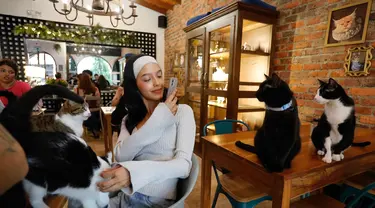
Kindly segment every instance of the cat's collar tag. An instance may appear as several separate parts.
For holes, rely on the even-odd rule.
[[[284,105],[278,108],[270,107],[266,105],[266,109],[268,110],[277,111],[284,111],[292,106],[293,102],[292,99],[291,101]]]

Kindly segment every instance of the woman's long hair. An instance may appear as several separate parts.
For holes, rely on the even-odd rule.
[[[124,94],[120,101],[119,105],[123,105],[128,111],[128,115],[126,120],[125,125],[129,133],[131,134],[136,125],[144,119],[147,113],[147,109],[143,101],[142,96],[140,92],[136,83],[136,78],[134,75],[134,70],[133,66],[135,61],[139,58],[146,55],[140,54],[141,55],[132,56],[126,64],[124,72],[124,80],[123,82]]]
[[[100,90],[104,90],[108,88],[109,87],[108,82],[106,79],[103,75],[100,75],[98,81],[99,88]]]
[[[92,82],[88,74],[84,73],[80,74],[78,76],[79,81],[78,88],[83,90],[85,94],[92,94],[96,92],[96,88],[94,84]]]

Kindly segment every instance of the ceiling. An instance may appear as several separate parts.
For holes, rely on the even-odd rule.
[[[168,10],[172,10],[174,5],[180,4],[181,2],[181,0],[135,0],[135,4],[136,3],[143,6],[161,13],[166,14]]]

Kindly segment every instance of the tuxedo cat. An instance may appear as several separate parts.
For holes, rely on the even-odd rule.
[[[266,76],[266,80],[261,84],[256,94],[258,100],[266,103],[266,111],[263,124],[256,134],[254,140],[255,146],[251,146],[238,141],[236,142],[236,146],[251,152],[256,153],[265,168],[270,172],[281,172],[286,168],[290,168],[292,159],[299,153],[301,147],[300,130],[300,121],[298,115],[298,110],[296,101],[287,83],[281,80],[274,72],[271,77]]]
[[[314,128],[311,137],[313,143],[317,150],[317,155],[324,155],[322,160],[327,163],[331,163],[332,160],[337,161],[344,159],[343,152],[351,146],[366,146],[370,144],[370,142],[357,143],[353,143],[356,121],[353,99],[348,96],[345,91],[334,79],[330,78],[328,83],[318,80],[320,82],[320,86],[314,99],[319,103],[324,105],[324,112],[318,121],[318,125]]]
[[[55,94],[73,101],[77,103],[83,104],[84,100],[78,95],[72,92],[67,88],[55,85],[44,85],[35,87],[26,93],[16,101],[7,105],[7,106],[0,115],[0,122],[18,141],[25,151],[29,166],[29,171],[23,182],[24,189],[28,193],[31,205],[35,208],[47,208],[42,198],[47,194],[59,194],[81,201],[84,208],[88,208],[105,207],[109,201],[108,193],[102,193],[97,189],[96,184],[104,179],[99,175],[103,170],[110,167],[110,159],[98,157],[88,145],[79,137],[75,134],[68,132],[34,132],[30,118],[31,112],[36,103],[43,97],[47,95]]]
[[[73,101],[67,100],[63,104],[59,112],[55,115],[44,115],[34,116],[29,119],[31,123],[33,132],[65,132],[74,134],[79,137],[81,137],[83,133],[83,127],[82,125],[83,121],[87,120],[91,115],[88,104],[86,102],[82,103],[78,103]],[[0,91],[0,96],[4,96],[8,99],[8,103],[11,104],[15,102],[17,98],[12,92],[6,91]]]

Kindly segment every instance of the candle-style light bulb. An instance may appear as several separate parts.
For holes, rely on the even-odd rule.
[[[64,10],[67,10],[68,0],[62,0]]]

